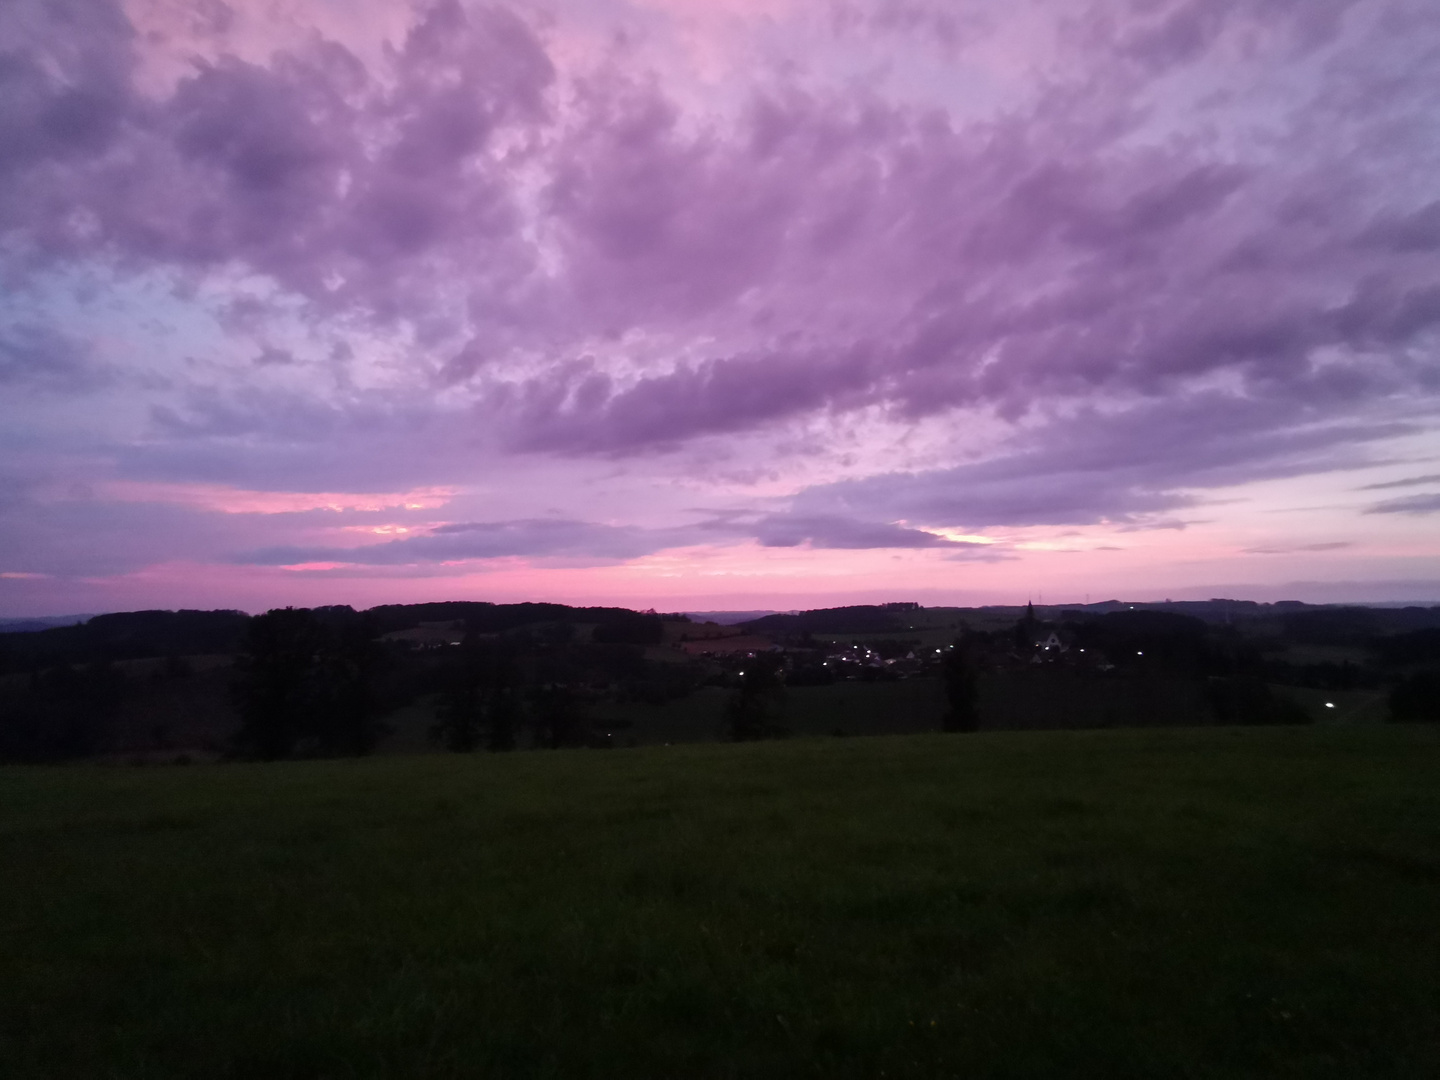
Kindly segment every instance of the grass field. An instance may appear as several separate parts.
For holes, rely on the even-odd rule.
[[[1440,731],[1424,727],[1332,727],[1260,729],[1175,729],[808,740],[760,744],[175,768],[0,769],[0,1070],[6,1077],[763,1076],[1434,1077],[1440,1071]]]
[[[938,678],[884,682],[841,681],[829,685],[787,688],[777,720],[784,730],[795,736],[916,734],[940,729],[945,707],[943,686]],[[596,729],[610,731],[617,746],[626,746],[631,739],[641,745],[725,740],[727,729],[725,706],[733,691],[715,687],[703,687],[687,696],[658,706],[634,702],[607,710],[620,723],[611,729],[602,717],[596,717]]]

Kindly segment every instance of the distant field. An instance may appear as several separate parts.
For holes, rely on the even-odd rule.
[[[1063,669],[990,672],[980,677],[978,704],[980,727],[986,731],[1178,726],[1206,726],[1216,721],[1201,680],[1165,676],[1111,679]],[[779,715],[780,725],[795,736],[916,734],[940,730],[946,707],[942,680],[934,677],[916,677],[893,682],[840,681],[830,685],[787,687]],[[615,723],[609,730],[617,746],[713,741],[725,734],[724,707],[730,691],[709,687],[659,707],[638,703],[609,707],[602,715]],[[1385,691],[1325,691],[1276,686],[1274,692],[1297,702],[1316,723],[1370,724],[1388,720]]]
[[[803,740],[761,744],[195,767],[0,769],[0,1068],[6,1076],[164,1077],[757,1077],[1430,1077],[1440,1073],[1440,731],[1418,726],[1076,732]]]
[[[1276,694],[1289,698],[1302,706],[1317,722],[1347,725],[1387,723],[1389,719],[1388,690],[1323,690],[1300,687],[1272,687]]]
[[[939,730],[945,707],[941,680],[928,678],[888,682],[843,681],[824,686],[787,688],[778,721],[793,736],[912,734]],[[628,746],[632,740],[640,745],[712,741],[726,738],[725,705],[732,691],[707,686],[685,697],[657,707],[638,703],[607,709],[603,715],[613,717],[619,724],[609,729],[617,746]]]

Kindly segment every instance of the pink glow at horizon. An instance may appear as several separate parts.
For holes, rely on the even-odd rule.
[[[669,609],[778,608],[898,599],[961,603],[1231,595],[1257,599],[1440,600],[1440,11],[1430,0],[512,0],[13,0],[0,14],[0,616],[171,607],[528,599]]]

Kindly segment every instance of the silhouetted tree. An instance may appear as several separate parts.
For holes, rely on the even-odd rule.
[[[111,663],[102,661],[80,667],[64,664],[49,669],[32,672],[27,687],[7,693],[0,702],[0,760],[40,762],[87,758],[112,747],[116,717],[129,687],[124,677]]]
[[[943,730],[950,732],[972,732],[978,729],[978,680],[976,668],[963,639],[958,639],[942,657],[941,668],[947,704],[947,711],[942,722]]]
[[[740,684],[726,703],[725,716],[730,738],[735,741],[746,741],[778,736],[786,734],[779,721],[784,701],[784,686],[781,674],[781,659],[777,656],[763,654],[746,660],[744,669],[740,674]]]
[[[431,733],[452,751],[463,752],[475,750],[483,743],[490,751],[510,750],[516,746],[523,716],[523,676],[518,666],[514,648],[510,643],[471,636],[465,641],[442,694],[437,721]]]
[[[268,760],[286,757],[302,748],[324,754],[363,754],[372,749],[378,735],[373,683],[383,657],[366,620],[347,607],[319,609],[277,608],[250,620],[234,686],[243,721],[237,741],[242,752]]]
[[[485,689],[480,679],[467,670],[460,669],[453,673],[441,697],[437,712],[437,721],[431,730],[431,736],[453,752],[469,752],[478,748],[485,717],[484,703]]]
[[[586,725],[578,696],[572,687],[563,683],[552,682],[539,685],[534,692],[534,718],[536,739],[541,745],[552,749],[582,744]]]
[[[1210,658],[1207,648],[1207,627],[1200,619],[1170,612],[1150,610],[1115,611],[1079,626],[1076,641],[1078,647],[1100,650],[1110,662],[1123,668],[1136,667],[1152,672],[1196,676],[1206,671]]]
[[[524,717],[523,700],[521,696],[522,682],[513,666],[503,665],[498,668],[489,699],[486,747],[492,751],[507,751],[515,749]]]
[[[1299,705],[1293,701],[1275,694],[1270,687],[1258,678],[1241,676],[1239,677],[1210,679],[1207,685],[1207,695],[1218,721],[1223,724],[1260,725],[1305,724],[1313,721],[1310,715]]]
[[[321,643],[311,674],[312,711],[307,730],[321,752],[346,755],[360,755],[370,752],[378,739],[376,680],[384,663],[385,656],[367,619],[348,607],[321,609],[317,614],[322,626]]]
[[[246,632],[244,651],[237,661],[238,677],[234,688],[243,721],[238,741],[243,752],[271,761],[290,755],[305,734],[311,706],[310,677],[322,647],[322,629],[310,610],[289,607],[270,611],[251,620]]]

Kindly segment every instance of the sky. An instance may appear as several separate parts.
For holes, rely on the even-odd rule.
[[[1227,597],[1316,601],[1440,601],[1440,14],[1434,0],[533,0],[9,0],[0,7],[0,615],[42,615],[151,608],[540,600],[671,610],[808,607],[904,599],[931,605]]]

